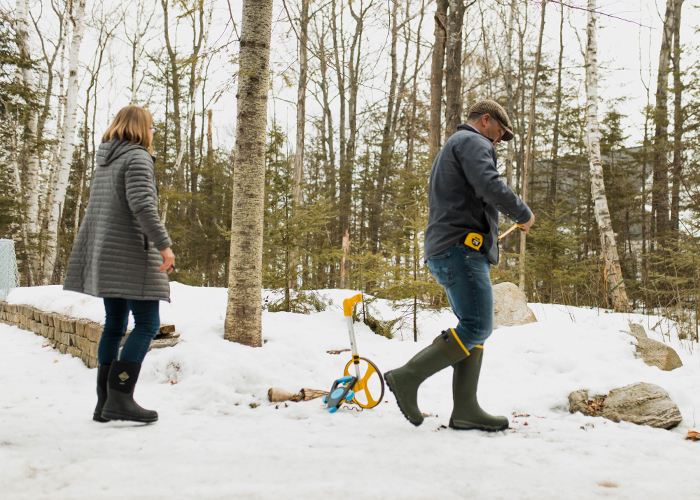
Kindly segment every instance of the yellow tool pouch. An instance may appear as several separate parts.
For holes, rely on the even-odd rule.
[[[464,244],[469,247],[476,250],[480,250],[483,243],[483,237],[481,234],[472,232],[467,235],[464,241]]]

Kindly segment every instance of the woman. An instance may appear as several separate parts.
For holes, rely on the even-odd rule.
[[[94,421],[125,420],[154,423],[158,418],[157,412],[141,408],[133,399],[133,393],[143,360],[160,326],[159,300],[170,300],[168,275],[174,268],[175,257],[170,248],[172,243],[158,215],[154,162],[152,155],[153,121],[149,112],[137,106],[128,106],[120,110],[103,137],[96,156],[97,166],[92,177],[89,203],[72,251],[63,288],[103,298],[106,316],[104,328],[98,348],[97,403],[93,417]],[[126,331],[129,311],[133,313],[135,325],[118,356],[121,340]]]

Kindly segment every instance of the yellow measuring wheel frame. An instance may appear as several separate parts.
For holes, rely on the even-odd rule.
[[[344,376],[351,376],[351,366],[355,366],[354,375],[357,379],[353,389],[355,394],[352,401],[363,408],[372,408],[378,405],[382,400],[384,393],[384,381],[381,373],[375,364],[368,359],[360,357],[357,351],[353,323],[353,311],[355,304],[362,301],[362,294],[358,294],[343,301],[344,314],[347,322],[351,345],[352,358],[347,364],[344,371]],[[367,368],[362,375],[360,369],[361,361],[366,362]]]
[[[381,402],[384,395],[384,387],[383,378],[380,371],[374,363],[367,359],[359,356],[358,360],[363,361],[367,363],[367,369],[362,377],[357,380],[353,389],[355,394],[352,401],[363,408],[372,408],[376,406]],[[354,360],[347,362],[344,372],[345,377],[350,375],[350,367],[354,364]],[[377,385],[373,383],[371,388],[369,383],[374,375],[377,375],[379,379],[379,388],[375,387]]]

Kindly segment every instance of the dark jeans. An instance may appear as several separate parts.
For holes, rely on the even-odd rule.
[[[490,263],[484,254],[459,243],[428,259],[427,264],[436,281],[445,288],[446,294],[453,311],[459,320],[459,325],[453,329],[468,351],[478,345],[482,345],[492,332],[494,324],[494,305],[492,285],[490,279]]]
[[[124,344],[119,361],[141,364],[148,350],[151,341],[157,334],[160,327],[159,308],[159,301],[150,301],[132,300],[117,298],[104,298],[106,317],[105,324],[98,348],[98,364],[107,364],[118,359],[120,345],[127,328],[129,311],[134,315],[135,326]]]

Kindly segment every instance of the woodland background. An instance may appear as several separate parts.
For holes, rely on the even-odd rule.
[[[493,282],[513,281],[526,291],[529,301],[612,308],[611,294],[620,283],[611,283],[603,265],[592,193],[586,121],[586,4],[571,2],[528,2],[517,0],[327,0],[285,0],[274,4],[265,170],[263,287],[286,291],[283,301],[265,304],[271,310],[301,311],[320,306],[312,290],[335,287],[357,289],[406,305],[402,314],[446,305],[444,294],[423,264],[422,239],[427,220],[427,181],[435,151],[464,119],[469,105],[483,98],[495,98],[511,112],[516,139],[497,148],[504,180],[521,196],[524,190],[538,220],[526,240],[522,274],[520,270],[520,236],[514,233],[503,241],[501,263],[492,269]],[[115,112],[126,103],[144,106],[155,115],[154,147],[162,217],[174,242],[178,268],[170,278],[189,285],[227,287],[229,274],[237,76],[241,5],[230,1],[180,0],[105,2],[80,0],[4,1],[0,3],[0,237],[15,239],[23,285],[61,283],[77,230],[87,205],[95,150]],[[604,32],[631,22],[640,33],[655,32],[661,45],[620,38],[617,51],[630,60],[647,60],[639,76],[647,92],[625,98],[615,86],[615,68],[602,62],[599,72],[609,87],[602,86],[598,114],[606,195],[630,307],[643,311],[654,310],[680,322],[683,338],[697,338],[700,303],[700,97],[697,29],[682,21],[697,14],[697,5],[669,0],[653,16],[625,9],[625,1],[599,7]],[[442,50],[452,13],[462,11],[459,59],[447,57],[434,72],[436,46]]]

